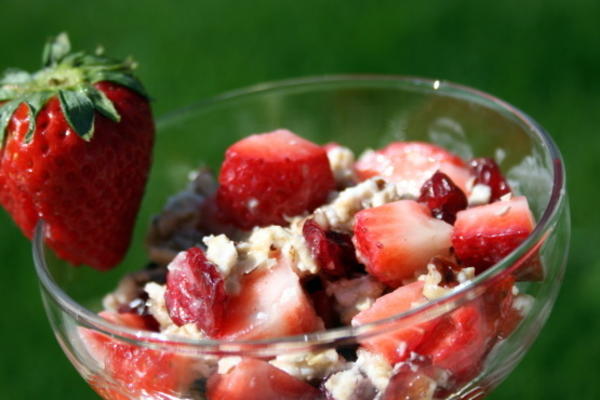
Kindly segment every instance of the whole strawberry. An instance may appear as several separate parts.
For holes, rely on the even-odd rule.
[[[62,258],[76,265],[85,264],[98,269],[108,269],[120,262],[129,246],[133,227],[143,194],[150,166],[154,134],[154,124],[148,99],[141,84],[132,74],[134,62],[114,60],[101,54],[71,53],[68,36],[61,34],[49,41],[44,50],[43,69],[32,74],[19,70],[8,70],[0,82],[0,203],[8,211],[25,235],[30,238],[37,223],[41,218],[46,224],[45,238],[47,244]]]

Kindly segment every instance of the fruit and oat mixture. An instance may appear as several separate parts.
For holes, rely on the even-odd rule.
[[[456,290],[512,252],[534,230],[534,220],[526,198],[514,194],[495,161],[489,158],[463,159],[438,146],[420,142],[394,142],[381,149],[364,152],[356,161],[354,152],[340,144],[316,145],[284,129],[247,137],[228,148],[217,179],[207,169],[196,170],[188,188],[171,198],[153,222],[147,237],[150,266],[123,278],[116,290],[105,297],[101,317],[126,327],[199,340],[242,341],[263,340],[321,332],[334,328],[363,325],[409,311]],[[72,52],[67,34],[60,34],[47,42],[40,71],[8,70],[0,79],[0,202],[28,238],[40,220],[45,220],[45,244],[66,262],[107,270],[119,264],[127,250],[149,171],[154,140],[154,124],[148,96],[134,73],[136,62],[106,57],[101,48],[94,53]],[[512,333],[530,307],[531,298],[518,292],[515,281],[542,279],[544,270],[535,250],[511,270],[495,278],[482,295],[425,322],[417,316],[386,326],[385,333],[357,336],[355,343],[260,358],[170,353],[123,342],[83,327],[78,331],[88,354],[104,372],[86,377],[104,399],[123,400],[130,398],[236,400],[383,400],[444,398],[478,376],[495,345]]]
[[[256,340],[311,333],[344,326],[358,326],[413,309],[462,286],[515,249],[534,229],[534,220],[525,197],[515,195],[494,160],[487,158],[463,159],[436,145],[419,142],[394,142],[381,149],[364,152],[357,160],[351,150],[339,144],[316,145],[285,129],[251,136],[232,145],[227,151],[217,179],[206,169],[196,170],[187,189],[172,197],[153,221],[147,239],[151,266],[124,278],[117,289],[105,297],[102,317],[126,326],[197,339]],[[515,281],[540,279],[544,268],[535,254],[515,273],[495,282],[482,296],[438,318],[360,339],[356,345],[287,354],[268,359],[208,356],[193,359],[116,342],[93,332],[84,334],[90,352],[116,380],[121,380],[132,393],[185,393],[189,398],[273,400],[277,399],[380,400],[442,398],[478,375],[491,348],[513,331],[526,312],[531,299],[517,291]],[[96,388],[110,399],[108,389]],[[198,390],[198,380],[207,382]]]

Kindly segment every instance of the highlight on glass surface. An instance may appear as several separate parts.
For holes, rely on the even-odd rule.
[[[563,277],[570,234],[568,203],[561,155],[549,135],[527,115],[495,97],[457,84],[409,77],[383,76],[328,76],[264,84],[225,94],[159,118],[153,166],[130,252],[119,267],[105,274],[86,267],[74,268],[57,258],[43,243],[44,223],[38,224],[33,242],[33,255],[46,311],[60,346],[82,376],[103,399],[262,399],[385,400],[408,399],[473,399],[486,397],[515,368],[540,332],[555,302]]]

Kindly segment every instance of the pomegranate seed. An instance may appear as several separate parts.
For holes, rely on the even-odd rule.
[[[455,185],[453,181],[444,173],[437,171],[434,175],[425,182],[421,188],[421,192],[418,201],[427,205],[432,212],[433,216],[450,224],[454,223],[456,219],[456,214],[467,207],[468,203],[465,195],[459,187]]]
[[[490,200],[491,202],[499,200],[504,195],[511,192],[510,186],[502,174],[498,164],[491,158],[475,158],[470,161],[471,170],[475,178],[474,184],[481,184],[488,185],[491,190],[491,196]]]
[[[303,226],[303,235],[316,262],[326,276],[335,277],[333,278],[348,276],[352,271],[359,270],[359,264],[356,258],[354,246],[352,243],[350,235],[329,230],[325,230],[317,223],[312,219],[308,219]]]
[[[214,336],[219,330],[224,314],[227,297],[224,287],[224,279],[216,266],[208,261],[200,248],[194,247],[178,254],[168,267],[169,271],[167,277],[167,287],[165,295],[165,301],[171,319],[179,326],[192,323],[209,336]]]

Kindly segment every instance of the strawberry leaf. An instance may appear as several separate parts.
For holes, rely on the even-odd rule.
[[[10,120],[16,109],[22,101],[17,100],[13,100],[5,103],[0,106],[0,147],[4,146],[4,140],[7,127]]]
[[[94,103],[91,101],[83,90],[59,90],[59,98],[62,111],[67,121],[74,131],[82,138],[87,141],[89,141],[93,135],[94,121]]]
[[[93,102],[95,109],[103,115],[115,122],[119,122],[121,118],[120,114],[118,112],[115,108],[113,102],[101,91],[90,85],[85,89],[90,100]]]
[[[145,97],[148,97],[146,92],[140,81],[130,75],[126,74],[122,72],[112,71],[108,71],[100,71],[91,78],[91,83],[95,83],[103,81],[108,81],[116,83],[126,87],[132,90]]]
[[[71,47],[69,39],[66,33],[63,32],[58,35],[49,39],[44,48],[42,58],[43,66],[47,67],[58,64],[70,51]]]

